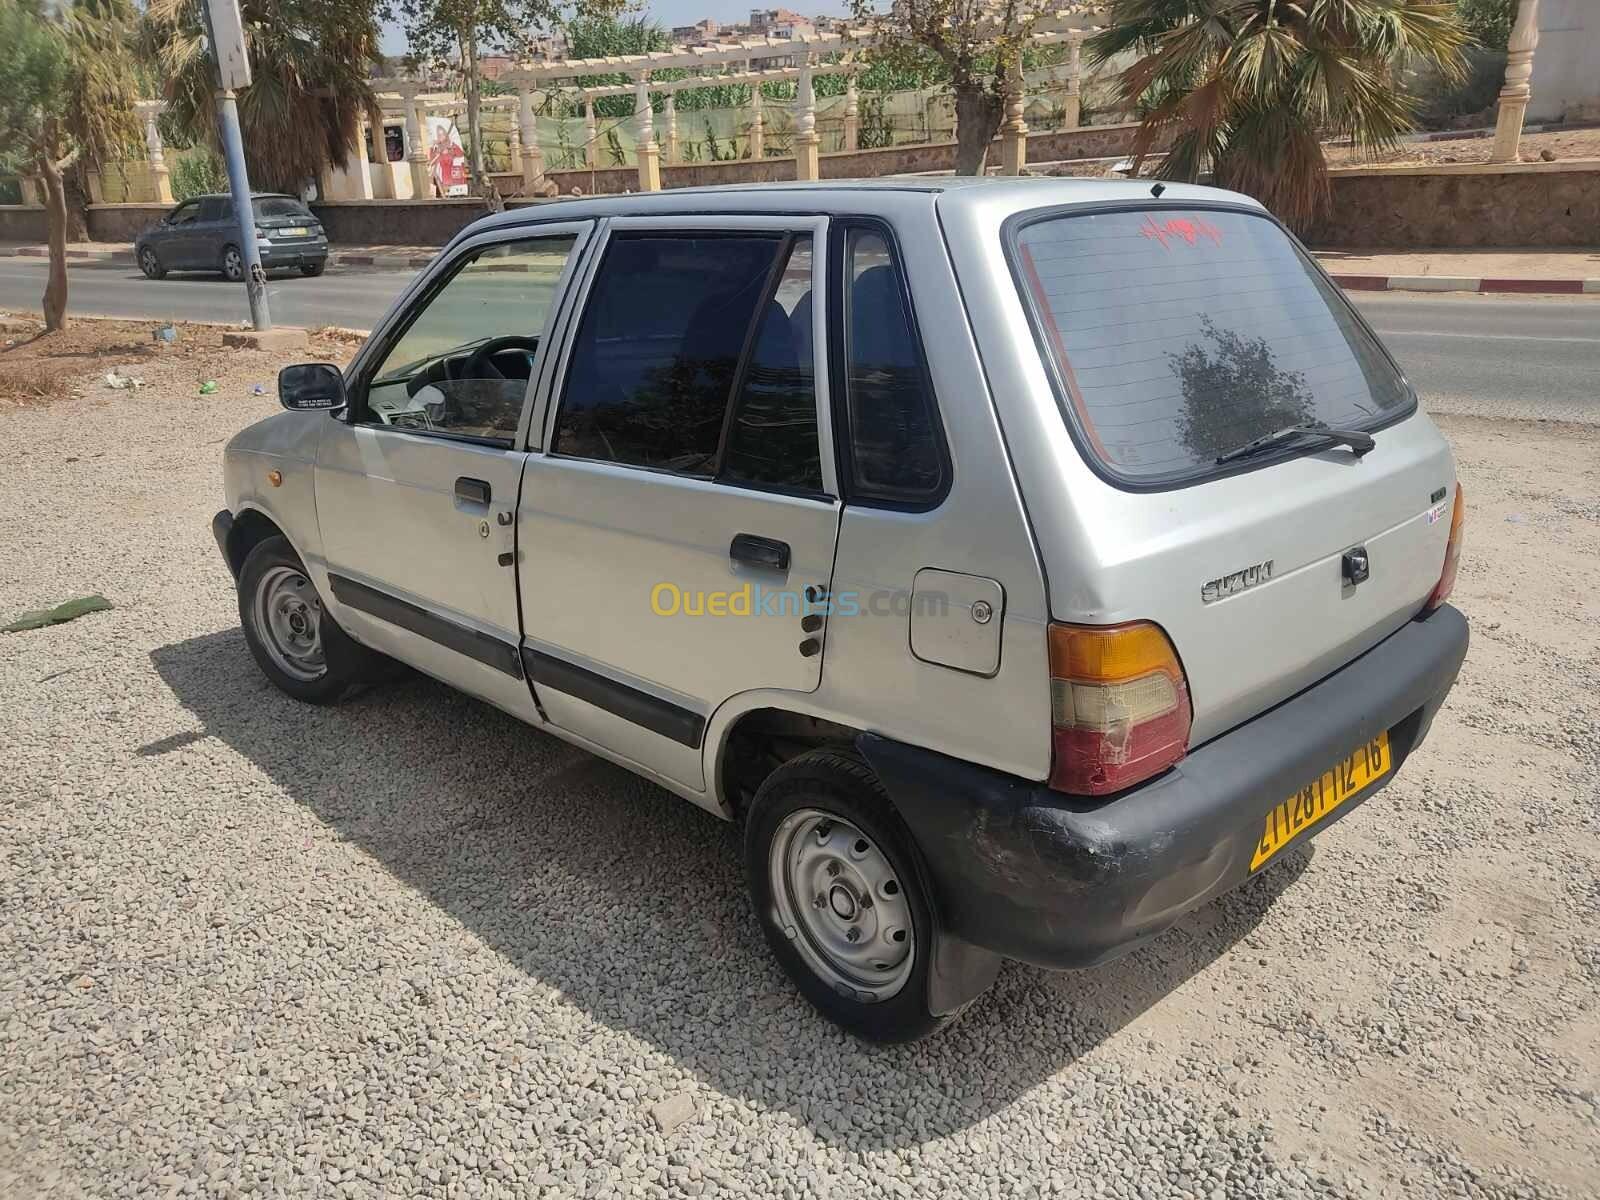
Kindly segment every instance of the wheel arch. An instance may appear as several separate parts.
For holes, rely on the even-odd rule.
[[[282,536],[301,559],[305,559],[303,552],[283,526],[266,510],[252,503],[245,503],[236,514],[227,537],[226,553],[233,575],[237,578],[249,553],[261,542],[273,536]]]
[[[829,745],[850,749],[865,727],[844,720],[813,703],[804,695],[779,691],[756,691],[732,698],[717,709],[708,725],[704,750],[708,791],[719,812],[730,820],[740,819],[757,785],[780,764],[808,750]]]

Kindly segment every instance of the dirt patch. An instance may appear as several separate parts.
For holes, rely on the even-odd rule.
[[[34,406],[99,390],[109,397],[163,383],[199,388],[215,380],[219,389],[242,372],[252,376],[252,383],[270,391],[279,362],[268,363],[268,355],[242,353],[221,343],[226,326],[162,321],[74,319],[66,330],[45,334],[41,321],[8,317],[0,331],[0,407]],[[311,337],[310,358],[342,364],[352,357],[361,339],[330,331],[315,331]]]
[[[1435,141],[1403,143],[1388,152],[1372,156],[1347,146],[1325,145],[1324,151],[1330,167],[1352,167],[1372,165],[1414,165],[1488,162],[1493,146],[1492,134],[1477,131]],[[1549,132],[1524,134],[1519,145],[1521,161],[1539,161],[1546,150],[1554,155],[1556,161],[1600,158],[1600,128],[1584,128]]]

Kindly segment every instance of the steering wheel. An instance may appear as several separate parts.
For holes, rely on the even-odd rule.
[[[506,350],[521,349],[529,354],[531,362],[538,349],[539,337],[520,335],[508,335],[491,339],[477,348],[462,364],[456,377],[464,379],[508,378],[492,361],[495,355]]]

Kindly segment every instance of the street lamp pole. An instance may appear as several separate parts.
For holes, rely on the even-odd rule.
[[[217,75],[217,113],[235,215],[240,233],[240,253],[245,269],[245,284],[253,329],[260,331],[270,330],[272,325],[256,233],[250,189],[237,110],[235,88],[249,86],[251,77],[238,0],[206,0],[204,7],[208,34]]]

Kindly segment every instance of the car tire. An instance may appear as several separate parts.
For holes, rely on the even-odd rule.
[[[282,692],[305,703],[326,704],[339,700],[354,687],[382,676],[387,659],[350,638],[326,611],[321,598],[289,542],[280,535],[264,539],[251,549],[240,569],[237,588],[241,626],[254,659],[268,679]]]
[[[166,270],[161,266],[158,254],[153,247],[146,246],[139,252],[138,261],[141,270],[146,277],[152,280],[162,280],[166,274]]]
[[[312,263],[301,263],[300,270],[305,277],[315,277],[320,276],[324,273],[326,266],[325,260]]]
[[[220,263],[220,268],[224,278],[231,282],[240,282],[244,281],[246,273],[245,263],[241,252],[237,246],[230,244],[223,247]]]
[[[921,857],[914,842],[871,769],[849,750],[818,749],[803,754],[775,770],[760,786],[747,814],[745,845],[747,875],[757,915],[771,949],[799,990],[823,1015],[858,1037],[875,1042],[910,1042],[935,1032],[955,1015],[936,1016],[928,1010],[928,983],[936,921]]]

